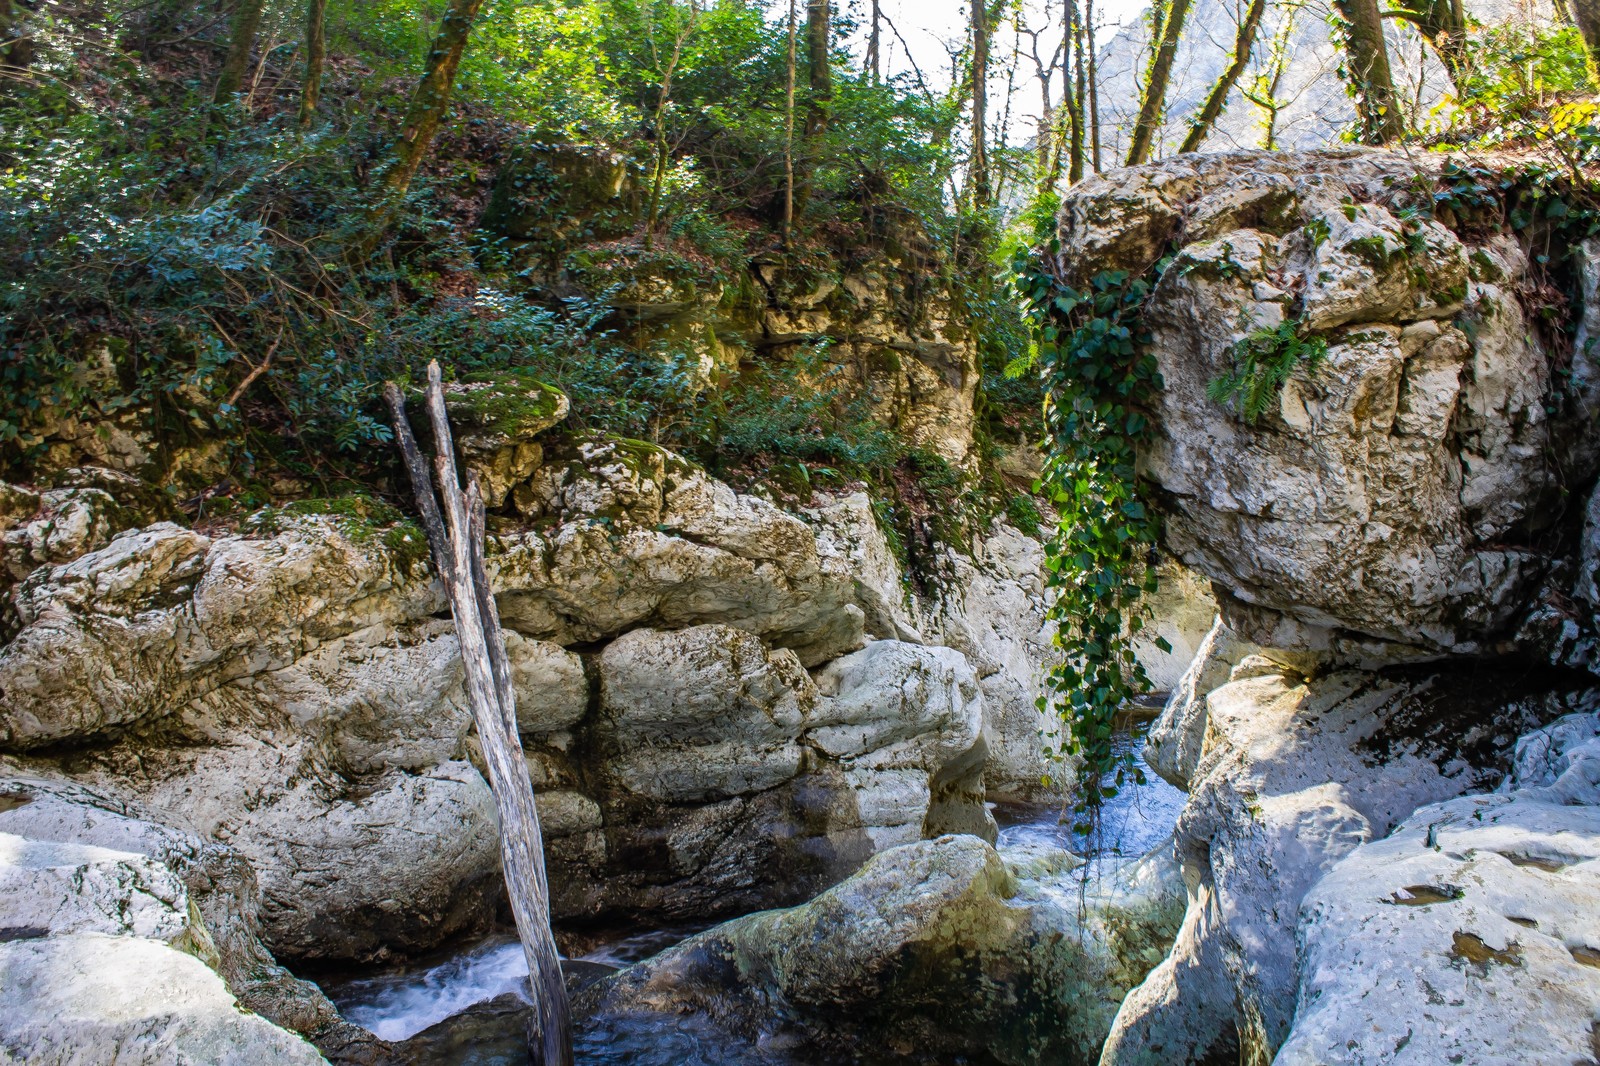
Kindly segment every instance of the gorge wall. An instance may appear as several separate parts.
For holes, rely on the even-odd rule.
[[[1600,800],[1591,759],[1600,697],[1592,671],[1594,514],[1585,504],[1596,473],[1595,283],[1600,245],[1583,244],[1568,280],[1583,302],[1571,333],[1545,327],[1569,306],[1547,264],[1560,261],[1559,236],[1471,220],[1440,195],[1445,160],[1335,151],[1186,157],[1085,182],[1063,204],[1058,275],[1076,285],[1107,269],[1143,274],[1171,255],[1142,312],[1163,379],[1141,468],[1165,517],[1166,547],[1214,585],[1221,617],[1151,734],[1150,762],[1190,794],[1175,837],[1190,903],[1173,951],[1123,1003],[1104,1051],[1104,1064],[1230,1061],[1296,1063],[1591,1062],[1600,1003],[1594,928],[1600,928]],[[1328,345],[1320,366],[1301,365],[1257,422],[1207,397],[1208,382],[1231,370],[1237,341],[1285,322]]]

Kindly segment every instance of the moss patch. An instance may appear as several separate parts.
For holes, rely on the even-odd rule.
[[[568,405],[567,397],[558,389],[526,374],[504,373],[467,375],[459,388],[446,397],[449,405],[458,409],[477,426],[513,438],[529,436],[552,426],[565,416]]]

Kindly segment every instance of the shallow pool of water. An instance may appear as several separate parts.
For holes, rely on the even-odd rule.
[[[999,846],[1046,844],[1064,848],[1099,863],[1144,855],[1171,833],[1187,797],[1185,793],[1160,777],[1146,763],[1143,755],[1144,737],[1149,723],[1142,723],[1118,734],[1112,744],[1117,755],[1133,755],[1133,767],[1145,776],[1142,785],[1129,775],[1116,794],[1103,802],[1098,825],[1088,832],[1069,804],[993,803],[993,813],[1000,827]],[[1112,775],[1103,784],[1113,784]]]

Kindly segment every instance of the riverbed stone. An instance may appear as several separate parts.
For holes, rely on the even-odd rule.
[[[953,835],[892,849],[875,857],[854,876],[803,906],[747,916],[714,928],[584,991],[575,1009],[594,1018],[670,1017],[686,1011],[706,1011],[741,1041],[784,1044],[832,1062],[869,1043],[910,1062],[1084,1063],[1093,1061],[1121,990],[1162,952],[1176,916],[1177,872],[1133,871],[1089,890],[1086,906],[1074,886],[1057,883],[1073,863],[1065,852],[1039,882],[1020,880],[1002,856],[976,837]]]
[[[1205,696],[1204,739],[1198,760],[1185,775],[1190,754],[1174,761],[1191,794],[1177,825],[1175,846],[1189,890],[1188,910],[1171,953],[1124,1001],[1105,1047],[1107,1064],[1202,1063],[1210,1053],[1269,1058],[1289,1035],[1298,974],[1294,942],[1302,899],[1336,863],[1372,840],[1380,839],[1420,807],[1498,784],[1515,737],[1597,696],[1580,686],[1554,691],[1512,664],[1501,667],[1417,664],[1378,671],[1334,670],[1288,654],[1257,653],[1240,659],[1225,683]]]
[[[150,939],[84,932],[0,943],[0,1060],[49,1066],[94,1062],[236,1066],[309,1066],[327,1061],[307,1041],[239,1007],[221,979],[198,959]]]
[[[277,1024],[305,1035],[338,1062],[373,1063],[379,1058],[382,1044],[363,1030],[344,1022],[316,986],[296,979],[276,963],[259,938],[260,895],[252,868],[236,851],[160,820],[155,812],[71,781],[31,775],[0,759],[0,836],[7,858],[0,866],[0,925],[13,940],[92,933],[159,941],[196,957],[215,970],[241,1004]]]

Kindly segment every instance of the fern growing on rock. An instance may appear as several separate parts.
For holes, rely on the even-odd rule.
[[[1276,402],[1290,376],[1303,367],[1307,373],[1314,373],[1325,360],[1328,346],[1324,337],[1302,334],[1300,323],[1288,319],[1276,327],[1255,329],[1232,347],[1233,369],[1208,382],[1207,395],[1212,401],[1225,406],[1232,404],[1245,421],[1253,424]]]

